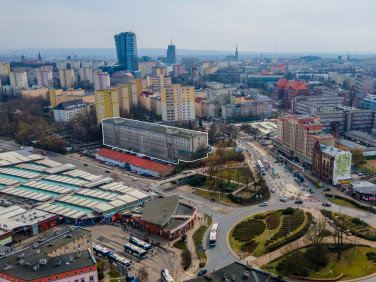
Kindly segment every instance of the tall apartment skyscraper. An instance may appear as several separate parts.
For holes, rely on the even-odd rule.
[[[19,87],[28,88],[28,81],[26,72],[10,72],[9,74],[10,82],[11,86],[15,86]]]
[[[59,75],[61,88],[66,89],[74,88],[75,86],[75,78],[73,69],[60,69],[59,71]]]
[[[124,32],[126,33],[121,33],[114,36],[115,42],[118,61],[119,65],[125,69],[131,71],[137,71],[138,69],[137,45],[136,41],[136,37],[135,33],[131,32]]]
[[[110,77],[108,73],[107,72],[103,72],[97,71],[98,72],[94,72],[94,86],[95,90],[106,90],[110,85]]]
[[[172,44],[172,41],[170,45],[168,45],[167,54],[167,63],[170,64],[175,64],[176,60],[176,54],[175,49],[176,51],[175,45]]]
[[[165,123],[172,124],[178,121],[184,121],[186,122],[195,119],[195,91],[193,86],[182,86],[179,84],[172,84],[171,87],[161,88],[161,109],[162,119]]]
[[[53,75],[51,70],[45,70],[41,69],[36,72],[37,76],[38,87],[42,87],[49,88],[49,89],[54,88],[53,81]]]
[[[117,89],[106,89],[108,90],[96,91],[95,92],[95,101],[97,120],[98,124],[104,119],[112,117],[119,117],[119,93]]]

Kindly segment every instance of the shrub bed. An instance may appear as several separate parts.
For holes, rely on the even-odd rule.
[[[253,240],[248,242],[247,242],[241,246],[242,251],[249,252],[247,253],[252,253],[257,247],[259,243],[258,243]]]
[[[312,217],[311,213],[307,212],[306,214],[308,219],[306,224],[301,230],[287,238],[286,239],[272,245],[266,246],[264,254],[265,253],[270,252],[275,250],[283,246],[284,245],[296,240],[303,236],[308,230],[312,222]]]
[[[250,219],[250,220],[242,222],[235,227],[233,234],[234,239],[239,240],[237,241],[244,242],[249,241],[263,233],[266,227],[265,223],[263,221],[252,219]]]
[[[280,220],[276,213],[273,213],[269,215],[266,219],[266,222],[269,229],[270,227],[270,230],[273,230],[277,228],[280,224]]]
[[[173,246],[177,248],[182,250],[182,255],[181,253],[182,259],[182,265],[184,270],[186,270],[190,267],[191,263],[191,253],[188,249],[186,245],[183,241],[179,240],[180,241],[176,241]]]

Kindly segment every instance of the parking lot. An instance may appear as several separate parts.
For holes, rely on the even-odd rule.
[[[97,225],[90,228],[92,231],[92,241],[111,250],[118,250],[121,255],[133,261],[133,265],[130,269],[129,273],[136,277],[139,269],[143,266],[145,266],[149,274],[149,281],[160,281],[160,270],[167,268],[171,271],[174,271],[174,264],[176,253],[168,249],[169,242],[151,234],[150,240],[154,242],[153,251],[148,254],[147,258],[143,259],[139,259],[135,256],[124,251],[123,243],[128,242],[129,238],[133,236],[143,240],[145,234],[138,229],[134,229],[129,226],[124,230],[121,226],[107,225]]]

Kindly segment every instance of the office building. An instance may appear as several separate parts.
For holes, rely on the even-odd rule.
[[[138,69],[137,45],[136,41],[136,37],[135,33],[131,32],[124,32],[126,33],[121,33],[114,36],[118,61],[119,65],[124,69],[130,71],[137,71]]]
[[[61,88],[66,89],[70,89],[75,87],[75,77],[73,69],[60,69],[59,72],[60,84]]]
[[[0,75],[8,75],[10,72],[10,64],[8,63],[0,62]]]
[[[80,68],[80,81],[83,82],[88,82],[89,84],[93,84],[94,82],[94,76],[93,69],[89,67],[82,67],[84,68]]]
[[[143,62],[138,64],[139,70],[141,72],[141,76],[144,77],[149,76],[147,75],[152,75],[152,71],[153,67],[156,67],[156,62]]]
[[[110,77],[108,73],[107,72],[103,72],[97,71],[98,72],[94,72],[94,89],[97,90],[106,90],[110,85]]]
[[[59,103],[75,100],[82,99],[87,103],[94,104],[95,99],[94,98],[94,94],[92,93],[87,93],[82,89],[71,90],[55,89],[50,89],[49,92],[50,103],[52,107],[56,107]]]
[[[48,89],[54,88],[53,81],[53,77],[52,70],[45,70],[39,69],[41,70],[36,71],[37,77],[37,79],[38,87],[50,88]]]
[[[176,50],[175,45],[172,44],[172,41],[170,45],[168,45],[167,54],[167,58],[166,62],[169,64],[175,64],[176,60]]]
[[[172,84],[171,87],[161,88],[161,102],[162,119],[165,123],[172,124],[179,121],[186,122],[195,120],[195,91],[193,86],[182,86],[179,84]]]
[[[134,152],[170,162],[187,161],[192,161],[207,156],[208,142],[207,133],[152,123],[122,118],[111,118],[102,120],[103,144],[107,146],[119,148],[127,151]]]
[[[106,89],[108,90],[96,91],[95,92],[95,102],[97,118],[97,122],[99,123],[103,120],[109,118],[115,117],[119,117],[120,115],[119,102],[119,91],[116,89]]]
[[[320,108],[324,107],[328,107],[345,106],[346,100],[344,96],[334,95],[320,95],[316,96],[302,96],[296,97],[292,100],[291,105],[291,109],[293,113],[300,114],[311,114],[313,110],[313,112],[318,112]]]
[[[352,154],[348,151],[344,151],[340,149],[336,148],[330,146],[322,145],[317,141],[314,146],[313,153],[312,167],[312,171],[317,177],[325,182],[333,185],[337,185],[342,180],[350,180],[351,160]]]
[[[92,247],[91,230],[79,227],[62,228],[58,233],[47,233],[40,237],[36,237],[16,250],[14,249],[8,254],[1,256],[0,261],[0,278],[2,282],[13,282],[17,281],[22,282],[28,281],[35,282],[41,281],[45,282],[50,281],[62,281],[66,282],[70,281],[93,282],[98,282],[98,277],[96,261],[93,254]],[[19,221],[25,220],[20,217]],[[34,225],[29,228],[33,229]]]
[[[55,122],[68,122],[78,114],[86,112],[87,113],[88,113],[90,109],[89,105],[82,100],[83,99],[77,99],[79,100],[74,100],[60,103],[53,109]]]
[[[24,88],[28,88],[28,80],[26,72],[20,72],[16,71],[18,72],[9,72],[10,84],[12,86]]]
[[[282,117],[278,118],[277,125],[277,138],[273,140],[275,148],[291,158],[296,158],[300,161],[310,165],[312,164],[313,152],[314,145],[317,141],[323,145],[334,146],[334,138],[332,135],[321,132],[323,127],[320,123],[320,119],[317,117],[313,117],[302,115],[300,116],[294,115],[292,116]]]

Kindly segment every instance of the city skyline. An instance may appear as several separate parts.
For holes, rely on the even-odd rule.
[[[137,35],[138,47],[145,48],[162,48],[168,45],[172,37],[177,49],[208,50],[234,50],[234,46],[238,44],[239,52],[259,52],[372,52],[376,49],[376,41],[371,38],[376,24],[369,11],[376,4],[368,0],[360,1],[364,4],[355,6],[354,1],[326,1],[320,0],[313,3],[291,0],[282,2],[273,0],[259,2],[235,1],[230,8],[227,2],[210,0],[203,3],[197,0],[187,3],[183,3],[167,0],[161,5],[152,1],[133,2],[113,1],[100,2],[92,1],[75,1],[53,2],[38,0],[31,3],[24,0],[15,2],[8,0],[4,0],[0,14],[0,18],[11,25],[2,24],[0,30],[3,37],[0,48],[21,48],[25,46],[32,48],[114,48],[113,35],[125,31],[132,31]],[[106,21],[97,20],[107,16]],[[184,11],[185,19],[180,11]],[[345,15],[351,15],[351,20]],[[86,9],[90,4],[90,10]]]

